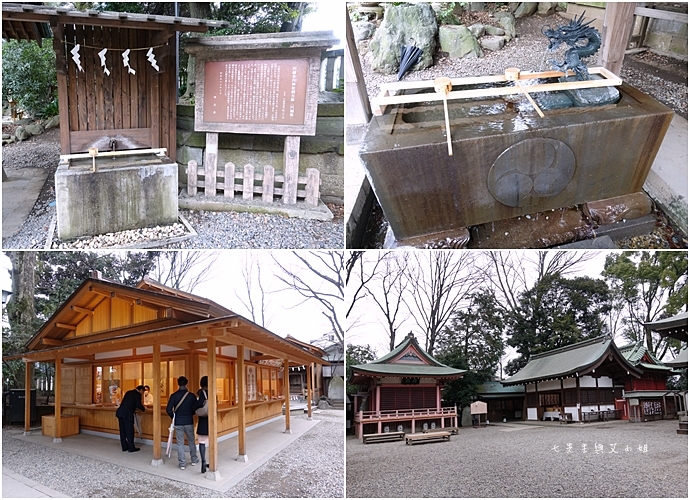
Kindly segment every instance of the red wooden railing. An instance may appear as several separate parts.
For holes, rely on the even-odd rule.
[[[438,409],[434,408],[422,409],[407,409],[383,411],[360,411],[355,414],[355,422],[361,422],[365,423],[369,421],[410,419],[414,419],[426,417],[428,418],[441,417],[450,417],[457,416],[457,407],[445,407]]]

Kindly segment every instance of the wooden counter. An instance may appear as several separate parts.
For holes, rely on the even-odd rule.
[[[42,417],[42,434],[53,438],[69,436],[79,434],[80,430],[80,424],[79,417],[75,415],[65,415],[63,414],[61,418],[61,436],[57,436],[56,422],[55,415],[46,415]]]

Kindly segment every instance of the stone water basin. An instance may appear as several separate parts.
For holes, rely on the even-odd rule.
[[[390,106],[383,115],[372,119],[359,152],[374,191],[395,236],[398,241],[623,195],[640,191],[672,118],[673,111],[624,82],[618,89],[621,95],[618,103],[592,107],[572,107],[548,110],[542,119],[521,96],[448,102],[453,152],[453,157],[447,154],[443,103],[433,102]]]

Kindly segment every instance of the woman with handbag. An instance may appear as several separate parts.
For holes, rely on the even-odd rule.
[[[199,447],[199,452],[201,460],[201,473],[205,473],[207,466],[205,459],[205,450],[207,445],[209,444],[208,431],[208,376],[203,376],[200,381],[201,389],[197,392],[198,398],[198,403],[203,406],[195,411],[198,417],[197,432]]]

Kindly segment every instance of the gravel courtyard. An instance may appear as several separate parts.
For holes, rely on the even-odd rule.
[[[557,423],[519,423],[499,424],[480,429],[464,428],[448,442],[408,445],[401,441],[366,445],[351,435],[346,439],[346,497],[673,497],[688,498],[688,437],[676,434],[679,421],[661,421],[645,423],[615,422],[561,425]],[[596,443],[602,445],[601,452],[595,450]],[[568,444],[572,444],[572,452],[568,452]]]
[[[74,498],[108,498],[131,497],[168,498],[253,498],[262,497],[285,498],[318,498],[331,497],[342,498],[344,494],[343,434],[344,426],[342,410],[324,410],[313,418],[321,421],[301,437],[274,456],[245,479],[224,493],[172,480],[79,455],[14,439],[13,435],[21,435],[21,430],[4,428],[2,435],[2,466]],[[291,418],[307,418],[301,415]]]

